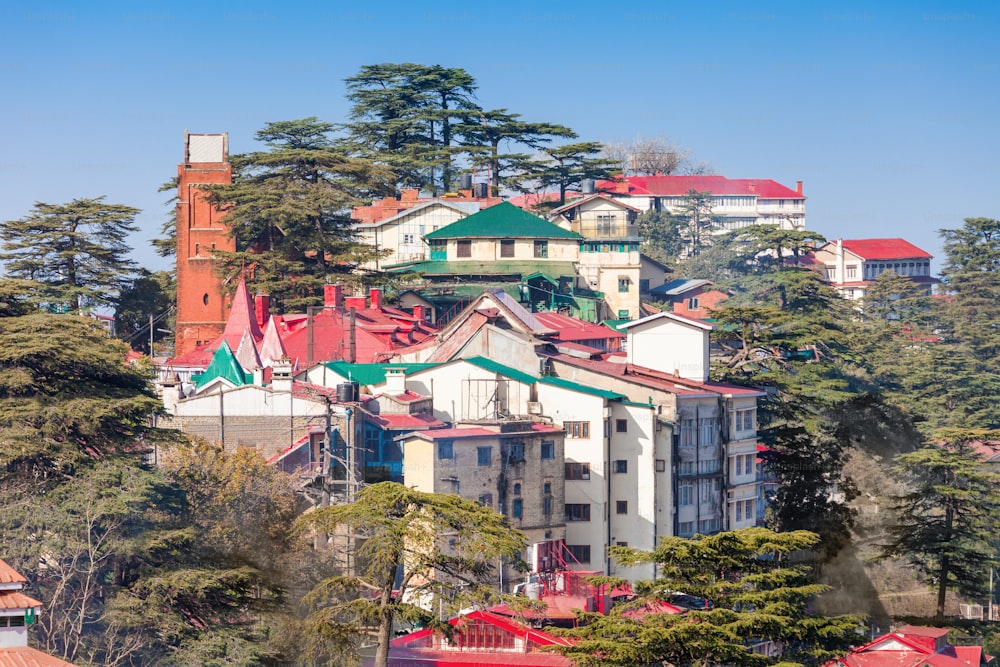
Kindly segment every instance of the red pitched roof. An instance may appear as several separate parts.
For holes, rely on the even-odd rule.
[[[42,603],[18,591],[0,591],[0,609],[24,609],[41,607]]]
[[[573,317],[553,312],[535,313],[535,317],[545,326],[556,331],[556,339],[560,341],[572,342],[626,338],[626,334],[611,329],[601,324],[589,323]]]
[[[0,648],[0,667],[76,667],[73,663],[49,655],[30,647]]]
[[[889,238],[887,239],[875,239],[843,240],[842,243],[844,248],[866,260],[911,259],[917,258],[924,259],[929,259],[934,256],[901,238]]]
[[[696,175],[694,176],[630,176],[620,181],[600,181],[597,185],[598,189],[605,190],[613,194],[673,196],[682,196],[693,190],[700,192],[710,192],[716,195],[748,195],[760,198],[805,199],[804,195],[771,179],[732,179],[716,175]]]
[[[4,561],[0,558],[0,584],[19,583],[26,583],[26,579]]]
[[[426,413],[409,414],[403,413],[385,413],[377,415],[366,415],[367,420],[389,430],[410,430],[435,429],[443,427],[446,423]]]
[[[946,643],[947,629],[905,625],[893,632],[879,637],[865,645],[851,650],[845,657],[828,663],[826,667],[841,665],[849,667],[977,667],[985,661],[981,646],[954,647]]]

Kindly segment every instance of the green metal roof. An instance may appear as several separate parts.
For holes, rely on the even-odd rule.
[[[191,376],[196,386],[200,388],[216,378],[223,378],[237,386],[253,383],[253,374],[244,370],[227,343],[224,340],[213,356],[212,360],[208,367],[203,373]]]
[[[424,238],[428,240],[459,238],[527,238],[550,239],[583,239],[580,235],[527,212],[507,202],[503,202],[426,234]]]
[[[363,385],[376,385],[384,383],[386,378],[386,370],[394,368],[401,368],[409,372],[414,372],[439,365],[438,363],[394,363],[390,364],[360,363],[351,363],[343,361],[329,361],[324,365],[343,377],[348,378]]]
[[[630,319],[609,319],[603,321],[603,324],[616,331],[624,333],[620,326],[634,321]]]
[[[626,395],[589,386],[566,380],[561,378],[547,376],[540,379],[541,383],[555,386],[600,397],[609,400],[620,400],[625,398]]]
[[[508,366],[503,365],[481,356],[477,356],[464,359],[464,360],[485,370],[498,373],[507,377],[529,385],[539,382],[539,378],[528,374]]]
[[[539,273],[549,276],[576,276],[574,262],[539,260],[484,261],[468,260],[449,261],[445,260],[418,262],[404,266],[397,266],[387,270],[392,273],[417,272],[431,276],[490,276],[505,275],[528,276]]]

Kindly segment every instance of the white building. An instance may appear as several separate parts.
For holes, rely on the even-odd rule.
[[[848,299],[861,300],[867,295],[867,289],[878,276],[887,271],[891,271],[925,287],[929,295],[933,285],[939,281],[931,275],[930,263],[933,256],[902,238],[887,239],[835,240],[823,245],[814,252],[814,259],[825,280]]]
[[[805,230],[805,198],[801,181],[797,181],[795,190],[770,179],[732,179],[715,175],[691,176],[628,176],[616,181],[602,181],[596,186],[611,197],[643,211],[658,210],[676,213],[680,211],[689,192],[710,192],[712,196],[711,214],[719,220],[719,231],[730,231],[757,224],[776,225],[783,229]]]

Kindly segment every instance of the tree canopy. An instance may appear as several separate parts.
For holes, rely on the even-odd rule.
[[[516,561],[526,546],[526,536],[510,526],[506,517],[487,506],[455,495],[420,492],[392,482],[383,482],[364,487],[352,503],[320,508],[300,518],[298,524],[302,531],[320,531],[336,540],[354,542],[347,547],[355,561],[355,567],[324,579],[305,599],[311,610],[305,625],[315,653],[352,654],[366,634],[378,641],[375,667],[386,667],[393,623],[433,624],[436,618],[421,603],[446,604],[451,613],[472,600],[492,595],[495,569],[503,560]]]
[[[135,223],[139,209],[120,204],[106,203],[104,197],[76,199],[65,204],[36,203],[29,214],[19,219],[0,222],[0,238],[3,242],[3,251],[0,255],[9,276],[36,282],[39,287],[32,299],[54,311],[111,305],[122,287],[128,282],[135,269],[135,264],[126,256],[130,249],[126,242],[127,235],[138,230]]]
[[[573,645],[557,649],[581,666],[598,665],[603,667],[669,664],[678,667],[712,664],[755,665],[820,665],[862,638],[855,633],[861,618],[854,616],[823,617],[809,612],[809,603],[827,588],[814,581],[810,564],[801,557],[818,544],[819,536],[805,531],[777,533],[761,528],[750,528],[708,536],[698,535],[688,539],[667,536],[652,553],[625,547],[611,547],[613,557],[624,566],[651,563],[657,564],[658,578],[633,584],[638,600],[614,607],[609,615],[582,613],[580,627],[556,632],[575,639]],[[661,612],[654,603],[675,599],[678,593],[698,601],[701,608],[679,613]],[[753,645],[771,641],[781,644],[782,654],[778,660],[753,651]]]

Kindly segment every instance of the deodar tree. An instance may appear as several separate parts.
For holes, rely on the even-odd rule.
[[[803,556],[819,542],[817,535],[804,531],[777,533],[761,528],[750,528],[707,536],[697,535],[690,539],[667,536],[653,552],[612,546],[613,558],[623,566],[655,563],[659,574],[655,580],[633,583],[638,599],[614,607],[609,615],[582,613],[580,628],[556,632],[574,639],[573,645],[557,649],[580,666],[623,667],[664,664],[685,667],[710,664],[764,666],[776,661],[752,650],[755,644],[770,642],[782,647],[781,665],[820,665],[862,638],[855,633],[860,620],[857,616],[825,617],[809,612],[810,602],[827,589],[812,579],[810,563]],[[680,613],[656,605],[676,598],[679,593],[700,602],[693,609]]]
[[[487,599],[493,595],[496,568],[504,561],[516,561],[527,544],[524,535],[510,526],[506,518],[491,508],[459,496],[420,492],[388,481],[363,488],[353,503],[320,508],[299,518],[300,530],[324,534],[343,544],[354,561],[320,583],[305,599],[311,612],[306,621],[307,638],[314,656],[337,656],[341,661],[350,659],[366,635],[378,642],[374,667],[386,667],[394,623],[434,624],[437,618],[424,607],[430,602],[435,610],[440,605],[452,612],[472,601]]]

